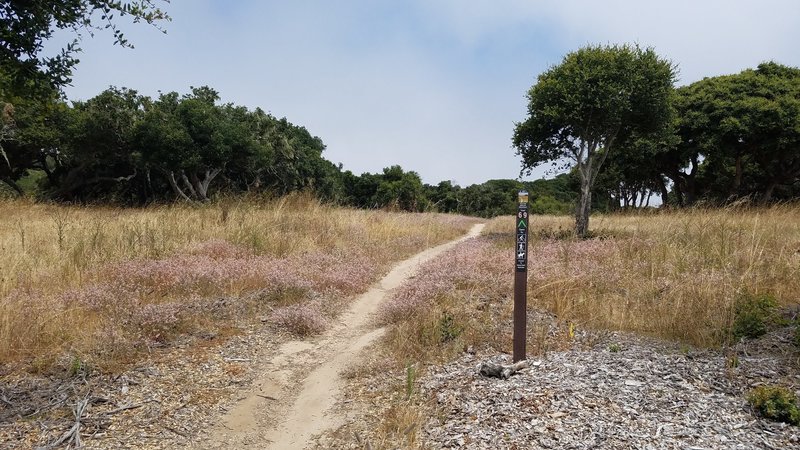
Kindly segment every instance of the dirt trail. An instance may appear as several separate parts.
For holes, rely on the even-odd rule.
[[[339,425],[345,420],[332,407],[341,393],[343,383],[340,373],[353,363],[358,353],[384,333],[385,329],[370,327],[370,320],[389,291],[399,286],[411,277],[421,264],[439,255],[462,241],[478,235],[484,226],[478,223],[464,237],[426,250],[397,264],[388,274],[353,302],[347,311],[338,318],[338,323],[320,337],[312,341],[290,341],[281,346],[268,362],[264,363],[261,377],[256,381],[254,389],[247,393],[222,420],[222,424],[211,432],[211,440],[203,444],[204,448],[304,449],[313,436]]]

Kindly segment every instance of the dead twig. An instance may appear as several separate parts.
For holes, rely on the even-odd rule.
[[[169,426],[164,425],[163,427],[167,430],[185,438],[189,439],[189,435],[188,434],[176,429]]]
[[[105,412],[104,415],[112,415],[123,411],[135,409],[139,408],[150,402],[154,402],[157,400],[151,399],[137,404],[132,404],[124,405],[109,411]]]
[[[0,396],[0,401],[1,401],[11,407],[14,407],[15,405],[9,401],[5,395],[1,395],[3,396]]]

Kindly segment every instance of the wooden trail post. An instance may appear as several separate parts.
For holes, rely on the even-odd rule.
[[[514,299],[513,328],[513,361],[518,362],[526,359],[527,300],[527,261],[529,216],[528,209],[528,192],[521,189],[518,193],[518,211],[516,215],[515,258]]]

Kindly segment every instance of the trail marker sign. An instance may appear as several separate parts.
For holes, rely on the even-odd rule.
[[[513,331],[513,361],[517,362],[526,359],[527,303],[527,267],[529,216],[528,207],[528,192],[521,189],[518,193],[518,209],[516,217],[516,241],[515,264],[514,296]]]

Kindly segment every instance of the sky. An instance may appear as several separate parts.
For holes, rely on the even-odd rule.
[[[265,110],[307,128],[311,134],[321,137],[327,147],[324,157],[355,173],[376,172],[395,164],[417,172],[427,184],[449,179],[463,186],[491,179],[520,177],[521,164],[510,142],[515,122],[526,120],[527,92],[541,72],[561,61],[566,54],[588,44],[636,43],[650,48],[679,66],[679,86],[707,77],[738,72],[768,60],[800,67],[800,0],[679,0],[661,1],[637,0],[401,0],[174,0],[162,6],[172,18],[165,35],[148,25],[118,22],[135,49],[116,47],[109,32],[82,39],[80,61],[66,93],[70,100],[89,99],[109,86],[127,87],[155,97],[159,91],[187,93],[191,86],[209,86],[219,91],[223,101]],[[540,167],[524,180],[552,176],[547,167]],[[49,45],[60,46],[69,37],[59,33]]]

